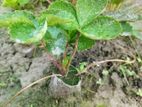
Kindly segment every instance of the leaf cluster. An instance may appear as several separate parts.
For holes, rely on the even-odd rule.
[[[53,53],[58,50],[59,51],[63,52],[63,46],[59,45],[58,41],[60,37],[62,41],[73,41],[76,32],[80,32],[81,36],[80,37],[79,45],[79,49],[82,50],[92,46],[94,44],[94,40],[107,40],[115,38],[120,34],[122,30],[121,27],[120,23],[110,17],[108,17],[101,15],[103,11],[106,7],[108,2],[107,0],[100,0],[102,1],[94,0],[90,1],[84,0],[77,0],[77,2],[75,6],[70,3],[71,2],[59,0],[54,2],[50,5],[48,9],[43,12],[37,17],[36,17],[31,13],[27,11],[17,11],[10,13],[5,14],[0,16],[0,26],[3,27],[7,27],[9,28],[9,32],[11,36],[11,39],[16,41],[16,42],[29,44],[41,41],[44,37],[45,43],[46,41],[48,47],[51,51]],[[24,1],[19,0],[15,0],[16,4],[17,3],[23,4],[28,2],[28,0]],[[3,3],[4,5],[14,3],[15,5],[14,1],[9,2],[8,0],[4,0]],[[54,45],[50,46],[51,40]],[[56,45],[58,44],[59,46]]]
[[[28,11],[22,10],[18,10],[0,15],[0,27],[4,27],[8,28],[11,39],[16,42],[24,44],[39,44],[41,41],[45,43],[48,50],[51,53],[58,56],[64,52],[66,48],[66,44],[72,44],[76,41],[76,37],[79,33],[78,50],[81,50],[79,51],[86,49],[91,48],[94,44],[96,40],[110,40],[118,37],[127,33],[138,36],[135,36],[141,39],[141,35],[138,31],[139,27],[137,27],[135,23],[128,23],[124,20],[120,20],[120,18],[113,14],[117,14],[116,10],[111,13],[108,10],[111,8],[107,8],[111,5],[115,5],[120,4],[124,1],[122,0],[119,1],[115,0],[77,0],[75,5],[73,4],[67,0],[55,0],[57,1],[51,3],[48,8],[47,10],[41,11],[39,15],[37,16],[32,13]],[[26,4],[30,1],[28,0],[4,0],[3,2],[3,6],[10,6],[15,8],[16,7],[21,6]]]

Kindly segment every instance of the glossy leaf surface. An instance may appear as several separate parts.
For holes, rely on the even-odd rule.
[[[77,2],[76,7],[78,20],[81,27],[83,27],[94,20],[98,15],[100,15],[106,6],[108,1],[106,0],[77,0]]]
[[[54,55],[58,56],[64,52],[66,44],[68,39],[67,35],[64,31],[59,28],[55,27],[49,27],[47,32],[44,38],[44,39],[46,43],[46,47],[48,50],[48,52],[52,53]]]
[[[91,48],[95,43],[95,41],[86,37],[82,36],[79,38],[78,46],[78,50],[81,51]]]
[[[92,22],[94,23],[88,24],[90,25],[84,27],[81,31],[85,36],[91,39],[98,40],[107,40],[116,38],[122,31],[122,29],[120,23],[113,19],[108,17],[102,16],[101,16],[97,18]]]
[[[10,12],[3,14],[0,15],[0,27],[8,27],[12,24],[22,22],[22,23],[26,23],[32,25],[34,25],[34,21],[35,23],[36,21],[33,15],[31,15],[33,14],[27,11],[13,11],[15,12]]]
[[[47,24],[46,22],[41,26],[40,26],[37,28],[34,27],[29,24],[23,23],[16,23],[11,25],[9,29],[10,31],[11,39],[17,42],[18,43],[22,43],[27,44],[36,43],[40,41],[44,36],[46,32],[47,28]]]
[[[54,14],[54,15],[59,17],[60,18],[67,20],[69,23],[63,25],[64,28],[68,30],[73,30],[77,28],[78,28],[78,24],[76,16],[76,12],[74,8],[71,3],[62,1],[55,1],[57,2],[53,2],[49,7],[48,10],[55,11],[57,12],[55,13]]]

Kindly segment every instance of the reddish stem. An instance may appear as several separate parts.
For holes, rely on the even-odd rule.
[[[66,44],[65,51],[63,55],[63,59],[65,59],[67,55],[67,49],[69,45],[68,42]]]
[[[77,36],[74,48],[73,52],[69,61],[68,62],[67,66],[66,67],[66,73],[68,71],[71,63],[77,51],[78,47],[78,43],[80,35],[81,34],[77,33]]]
[[[48,58],[53,64],[55,66],[59,69],[60,74],[64,76],[66,72],[64,68],[63,69],[62,64],[57,61],[52,55],[48,53],[47,56]]]
[[[72,2],[71,0],[72,4],[76,4],[76,0],[72,0]]]

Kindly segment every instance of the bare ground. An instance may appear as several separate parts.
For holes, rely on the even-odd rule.
[[[137,59],[135,63],[130,65],[119,63],[110,62],[91,68],[87,74],[82,76],[82,89],[81,93],[77,95],[73,95],[63,98],[59,98],[57,99],[49,97],[48,89],[48,85],[49,81],[43,82],[41,84],[37,85],[23,93],[23,94],[19,96],[11,103],[10,107],[142,107],[142,98],[135,94],[135,90],[142,88],[142,70],[141,72],[142,63],[138,59],[142,59],[142,52],[141,48],[142,46],[142,42],[136,39],[130,40],[130,38],[120,38],[110,41],[97,41],[93,48],[82,52],[78,52],[72,64],[77,67],[81,62],[86,62],[90,63],[94,61],[98,61],[108,59],[133,59],[133,56],[136,56]],[[38,53],[34,56],[32,56],[34,51],[33,46],[25,46],[14,43],[9,40],[7,33],[5,33],[3,29],[0,32],[0,104],[6,101],[12,96],[19,90],[23,87],[40,78],[46,75],[49,71],[53,71],[50,67],[50,63],[46,56],[46,52],[41,50],[35,51]],[[123,66],[127,68],[126,70],[134,71],[140,78],[133,76],[129,76],[125,79],[121,72],[120,66]],[[103,75],[102,73],[104,70],[109,71],[109,75]],[[99,84],[96,83],[99,82]]]

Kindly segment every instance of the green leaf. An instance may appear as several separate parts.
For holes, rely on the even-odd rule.
[[[7,7],[18,8],[18,0],[3,0],[2,5],[3,6]]]
[[[44,39],[46,43],[46,47],[48,50],[48,52],[52,53],[54,55],[58,56],[65,51],[65,47],[68,39],[67,35],[64,31],[59,28],[55,27],[49,27],[45,36]]]
[[[124,1],[125,0],[110,0],[111,3],[114,4],[118,5]]]
[[[78,50],[81,51],[88,49],[90,49],[95,43],[95,41],[82,35],[81,35],[78,42]],[[76,40],[76,36],[78,32],[79,31],[74,30],[76,31],[73,31],[69,32],[70,39],[69,39],[68,43],[71,44],[73,43],[74,44]]]
[[[136,94],[137,95],[141,97],[142,97],[142,89],[140,88],[135,92]]]
[[[83,27],[91,22],[99,15],[100,15],[106,6],[107,4],[107,0],[77,0],[77,2],[76,7],[78,20],[81,27]]]
[[[77,30],[72,30],[74,31],[68,31],[68,32],[70,39],[68,42],[71,44],[71,43],[75,43],[76,39],[76,36],[78,32]]]
[[[20,5],[21,6],[22,6],[30,2],[30,0],[18,0],[18,2]]]
[[[24,6],[26,4],[30,2],[30,0],[3,0],[3,1],[2,5],[6,7],[16,8],[16,9],[20,7],[20,6]]]
[[[67,65],[71,57],[72,56],[66,56],[62,61],[62,66],[65,68]]]
[[[17,42],[18,43],[22,43],[27,44],[36,43],[40,41],[44,36],[46,32],[47,28],[47,24],[46,22],[41,26],[40,26],[37,28],[34,27],[29,24],[25,23],[16,23],[11,25],[9,29],[10,31],[9,30],[11,37],[11,39]]]
[[[123,33],[122,31],[122,36],[131,36],[132,34],[132,27],[129,23],[125,22],[121,22],[122,29]]]
[[[74,8],[71,3],[62,1],[55,1],[57,2],[53,2],[49,7],[48,10],[55,11],[57,12],[53,14],[58,17],[68,21],[68,23],[64,24],[63,27],[64,28],[68,30],[73,30],[78,28],[78,24],[76,16],[76,12]]]
[[[46,20],[47,20],[48,26],[52,26],[62,24],[68,23],[71,21],[67,20],[66,20],[55,15],[53,14],[55,14],[59,11],[55,11],[51,10],[53,11],[45,11],[41,13],[37,20],[40,22],[38,23],[42,23]]]
[[[87,38],[83,36],[82,35],[79,39],[78,46],[78,50],[81,51],[91,48],[95,43],[95,41],[91,39]]]
[[[98,40],[106,40],[113,39],[119,36],[119,35],[122,31],[122,29],[120,23],[113,19],[113,18],[103,16],[99,16],[101,17],[96,18],[92,23],[88,25],[83,28],[82,27],[81,33],[87,37],[91,39]]]
[[[132,33],[134,34],[132,35],[139,39],[142,40],[142,21],[137,21],[135,22],[129,22],[132,27],[133,31]]]
[[[32,24],[36,22],[34,16],[32,15],[33,14],[27,11],[14,11],[16,12],[11,12],[0,15],[0,27],[7,27],[11,25],[12,24],[20,22],[25,23],[27,23],[31,25],[35,25],[34,24]]]

